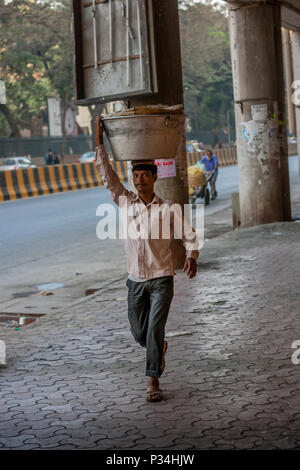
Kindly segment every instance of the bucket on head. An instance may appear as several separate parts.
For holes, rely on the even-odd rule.
[[[102,119],[103,127],[109,142],[113,156],[115,160],[132,160],[174,158],[177,153],[178,147],[185,128],[185,120],[186,116],[183,114],[147,114],[143,115],[121,116],[105,117]]]

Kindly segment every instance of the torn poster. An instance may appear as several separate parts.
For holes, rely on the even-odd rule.
[[[266,104],[258,104],[256,105],[251,105],[251,111],[252,119],[255,121],[265,121],[268,117],[268,105]]]
[[[279,128],[278,124],[278,120],[272,119],[267,119],[263,121],[250,120],[250,121],[241,123],[242,138],[247,150],[249,157],[258,159],[262,166],[268,159],[279,160],[280,156],[280,146],[278,132]]]
[[[175,160],[173,159],[158,159],[154,161],[157,166],[157,172],[158,178],[175,177],[176,177],[176,167]]]

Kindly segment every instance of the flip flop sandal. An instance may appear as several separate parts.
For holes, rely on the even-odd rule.
[[[164,339],[163,352],[162,357],[162,361],[160,369],[162,374],[165,368],[165,361],[166,353],[168,345],[167,341],[165,340]]]
[[[149,392],[146,392],[146,400],[149,402],[155,402],[162,401],[163,397],[163,394],[161,390],[157,391]]]

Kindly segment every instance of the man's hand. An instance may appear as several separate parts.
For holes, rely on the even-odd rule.
[[[183,269],[183,272],[186,272],[187,276],[191,279],[195,277],[197,272],[197,267],[196,260],[193,258],[187,258],[185,261]]]
[[[95,128],[96,142],[96,146],[103,144],[103,133],[102,120],[102,116],[100,115],[98,115],[95,120]]]

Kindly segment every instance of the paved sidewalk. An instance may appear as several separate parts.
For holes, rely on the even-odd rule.
[[[300,449],[300,366],[292,363],[292,342],[300,338],[300,222],[273,224],[229,232],[208,241],[201,253],[197,278],[193,282],[180,273],[175,280],[175,294],[167,326],[169,347],[167,352],[166,371],[161,380],[166,399],[160,403],[147,403],[145,399],[144,350],[134,342],[129,332],[127,316],[125,279],[108,286],[67,311],[54,313],[18,331],[2,329],[0,335],[7,345],[7,366],[0,369],[0,449],[7,449],[212,449]]]

